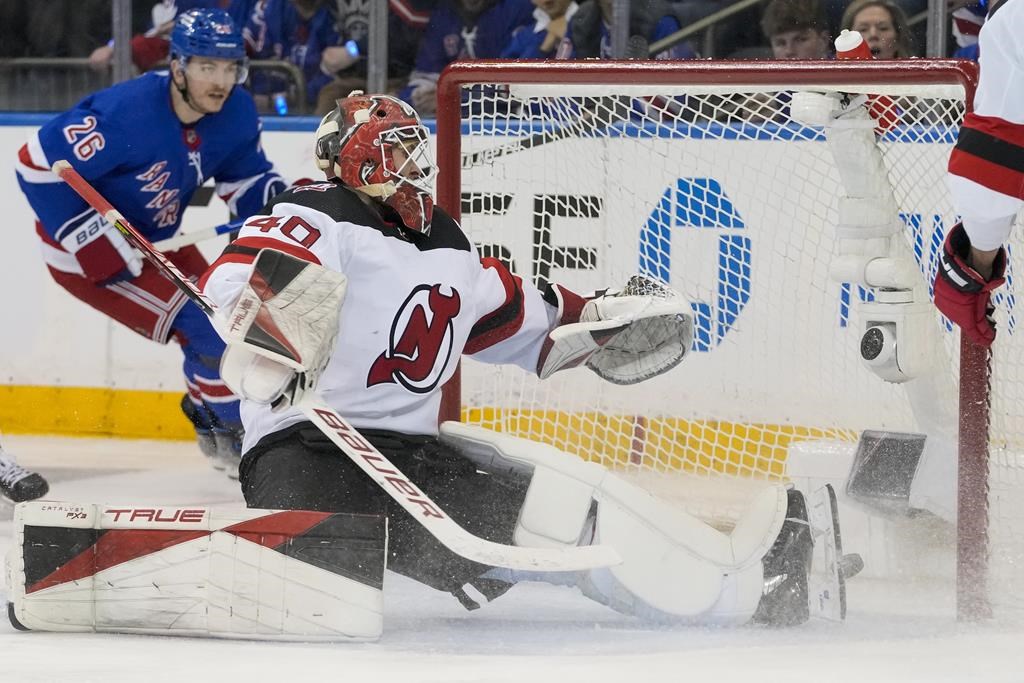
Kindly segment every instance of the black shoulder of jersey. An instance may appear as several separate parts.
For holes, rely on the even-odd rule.
[[[471,251],[470,241],[457,222],[445,211],[439,207],[435,207],[433,213],[429,235],[417,235],[417,240],[423,243],[421,250],[440,248],[445,248],[463,251]]]
[[[344,185],[327,181],[291,188],[273,197],[262,210],[262,214],[269,215],[276,205],[284,203],[295,204],[313,209],[327,215],[336,221],[361,223],[380,218],[375,216],[375,212],[352,190]]]
[[[338,222],[347,222],[376,230],[386,236],[414,244],[419,250],[450,249],[469,251],[472,245],[457,223],[442,209],[435,207],[429,236],[400,228],[398,224],[398,215],[385,206],[376,207],[368,203],[353,190],[342,184],[329,181],[290,189],[275,196],[261,211],[261,215],[269,215],[275,205],[289,203],[307,207],[323,213]]]

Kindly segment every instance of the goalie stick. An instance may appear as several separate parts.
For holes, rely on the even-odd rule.
[[[480,564],[529,571],[579,571],[621,564],[621,558],[613,548],[601,545],[566,548],[534,548],[503,545],[474,536],[461,527],[340,415],[312,392],[307,392],[304,399],[296,407],[365,473],[442,544],[457,555]],[[216,306],[101,195],[65,159],[53,163],[52,170],[118,230],[126,240],[175,283],[177,287],[207,314],[216,327]]]

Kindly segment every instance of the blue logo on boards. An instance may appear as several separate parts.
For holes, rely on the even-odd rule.
[[[714,301],[692,301],[695,317],[694,351],[709,351],[720,343],[750,299],[751,285],[751,239],[732,231],[745,229],[746,225],[717,180],[710,178],[679,178],[674,186],[669,186],[641,230],[639,249],[639,269],[641,273],[670,283],[672,231],[676,229],[691,230],[730,230],[719,235],[717,242],[717,283]]]
[[[719,182],[712,178],[681,178],[666,190],[641,229],[639,248],[639,269],[641,273],[671,283],[672,236],[673,230],[722,230],[717,240],[717,278],[714,301],[691,300],[695,315],[695,335],[693,351],[709,351],[717,346],[733,327],[751,297],[751,238],[735,232],[748,228]],[[942,216],[902,212],[899,217],[910,232],[914,256],[923,277],[929,285],[929,296],[941,252],[945,231]],[[873,301],[872,290],[856,284],[841,283],[837,314],[839,327],[848,327],[852,301]],[[1007,273],[1008,286],[993,293],[993,305],[1007,311],[1007,331],[1012,335],[1016,326],[1012,288],[1014,276],[1011,265]]]

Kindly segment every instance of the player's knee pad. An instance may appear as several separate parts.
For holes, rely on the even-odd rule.
[[[613,474],[597,463],[588,463],[549,446],[456,423],[444,423],[440,438],[475,462],[481,470],[500,476],[503,472],[532,477],[513,537],[518,545],[539,547],[599,543],[613,546],[624,559],[619,566],[588,572],[577,582],[586,595],[621,611],[655,619],[732,623],[743,623],[754,613],[763,589],[762,557],[769,551],[784,522],[787,498],[782,486],[769,485],[756,497],[731,534],[725,534]]]
[[[382,579],[386,560],[386,523],[383,517],[298,511],[239,510],[223,511],[203,508],[112,506],[47,502],[18,505],[14,522],[14,541],[7,557],[9,616],[17,628],[48,631],[115,632],[297,641],[372,640],[381,636],[383,621]]]

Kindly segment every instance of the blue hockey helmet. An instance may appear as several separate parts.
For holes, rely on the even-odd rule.
[[[177,18],[170,37],[170,54],[172,59],[185,59],[196,56],[216,59],[245,60],[246,54],[241,31],[236,28],[230,16],[226,11],[218,9],[194,9],[180,14]]]

